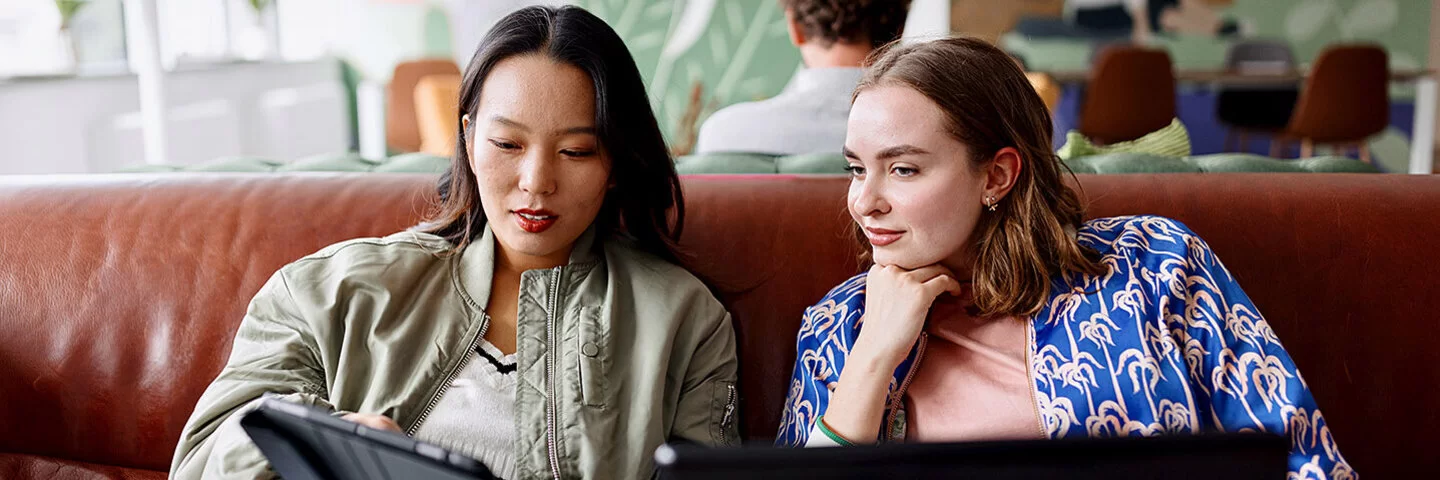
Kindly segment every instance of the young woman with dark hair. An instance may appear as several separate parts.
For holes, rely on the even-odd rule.
[[[1051,119],[1037,94],[1010,56],[981,40],[953,38],[906,46],[893,46],[872,59],[854,97],[844,151],[853,174],[847,204],[870,269],[841,284],[806,312],[798,336],[798,353],[777,443],[792,446],[842,445],[891,441],[950,441],[1262,431],[1290,437],[1292,478],[1351,478],[1354,473],[1338,451],[1325,420],[1289,355],[1259,312],[1205,242],[1180,222],[1151,215],[1084,220],[1084,205],[1065,180],[1067,171],[1050,149]]]
[[[376,428],[400,431],[474,457],[503,478],[631,478],[651,476],[653,449],[671,438],[712,445],[735,444],[736,361],[730,316],[700,281],[674,263],[673,247],[684,215],[679,183],[634,63],[620,38],[598,18],[576,7],[530,7],[504,18],[486,37],[465,74],[459,103],[460,137],[452,168],[441,177],[437,210],[421,228],[384,237],[345,241],[283,267],[255,296],[240,326],[229,362],[201,398],[185,428],[170,471],[177,478],[250,478],[269,475],[267,463],[236,422],[265,393],[335,411],[337,415]]]

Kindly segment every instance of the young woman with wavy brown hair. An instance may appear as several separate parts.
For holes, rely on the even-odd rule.
[[[1152,215],[1084,220],[1084,205],[1065,180],[1067,171],[1051,151],[1051,119],[1037,94],[1010,56],[981,40],[953,38],[914,45],[889,47],[873,57],[854,96],[844,150],[852,175],[847,206],[873,266],[834,289],[806,312],[797,338],[798,353],[777,443],[792,446],[843,445],[892,441],[948,441],[1262,431],[1292,438],[1291,475],[1349,479],[1354,473],[1336,448],[1327,425],[1293,363],[1267,323],[1205,242],[1180,222]]]

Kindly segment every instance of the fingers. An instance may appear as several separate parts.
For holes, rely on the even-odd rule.
[[[402,431],[396,422],[389,418],[381,415],[359,414],[352,413],[344,415],[342,419],[354,422],[374,429],[398,432]]]
[[[912,270],[907,273],[916,283],[924,283],[941,276],[952,278],[956,277],[953,272],[946,267],[936,264],[926,266]]]
[[[933,264],[912,270],[908,270],[892,265],[876,265],[871,267],[870,272],[872,276],[890,277],[898,280],[900,284],[910,284],[920,286],[922,291],[932,298],[944,293],[958,296],[963,293],[961,284],[951,270],[938,264]]]
[[[928,280],[921,284],[923,290],[927,295],[934,296],[938,296],[942,293],[947,293],[958,296],[962,294],[962,289],[960,283],[951,276],[942,274]]]

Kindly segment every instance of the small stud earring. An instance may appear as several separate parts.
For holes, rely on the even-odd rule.
[[[995,197],[987,195],[984,199],[984,205],[989,211],[993,212],[997,210],[998,203]]]

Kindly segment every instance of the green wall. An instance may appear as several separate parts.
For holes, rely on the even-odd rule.
[[[1290,43],[1301,65],[1309,64],[1327,44],[1342,42],[1371,42],[1380,44],[1389,51],[1392,68],[1418,68],[1424,66],[1428,56],[1431,0],[1235,0],[1232,6],[1218,10],[1219,15],[1240,25],[1240,34],[1231,36],[1179,35],[1157,37],[1155,43],[1168,48],[1178,68],[1217,68],[1222,65],[1227,47],[1235,40],[1246,38],[1282,39]],[[1083,38],[1033,38],[1013,32],[1002,38],[1002,44],[1025,55],[1033,69],[1073,70],[1086,68],[1090,52],[1090,40]]]
[[[777,0],[579,0],[575,2],[608,22],[626,42],[644,78],[663,130],[673,139],[688,105],[692,84],[701,83],[703,101],[707,106],[700,118],[701,123],[715,108],[738,102],[768,98],[779,93],[800,65],[799,52],[789,43],[783,13]]]
[[[1258,36],[1282,38],[1289,42],[1299,58],[1311,61],[1327,44],[1339,41],[1366,41],[1379,43],[1389,51],[1392,68],[1418,68],[1424,66],[1429,50],[1429,24],[1432,2],[1428,0],[1240,0],[1229,11],[1233,16],[1253,22]]]

